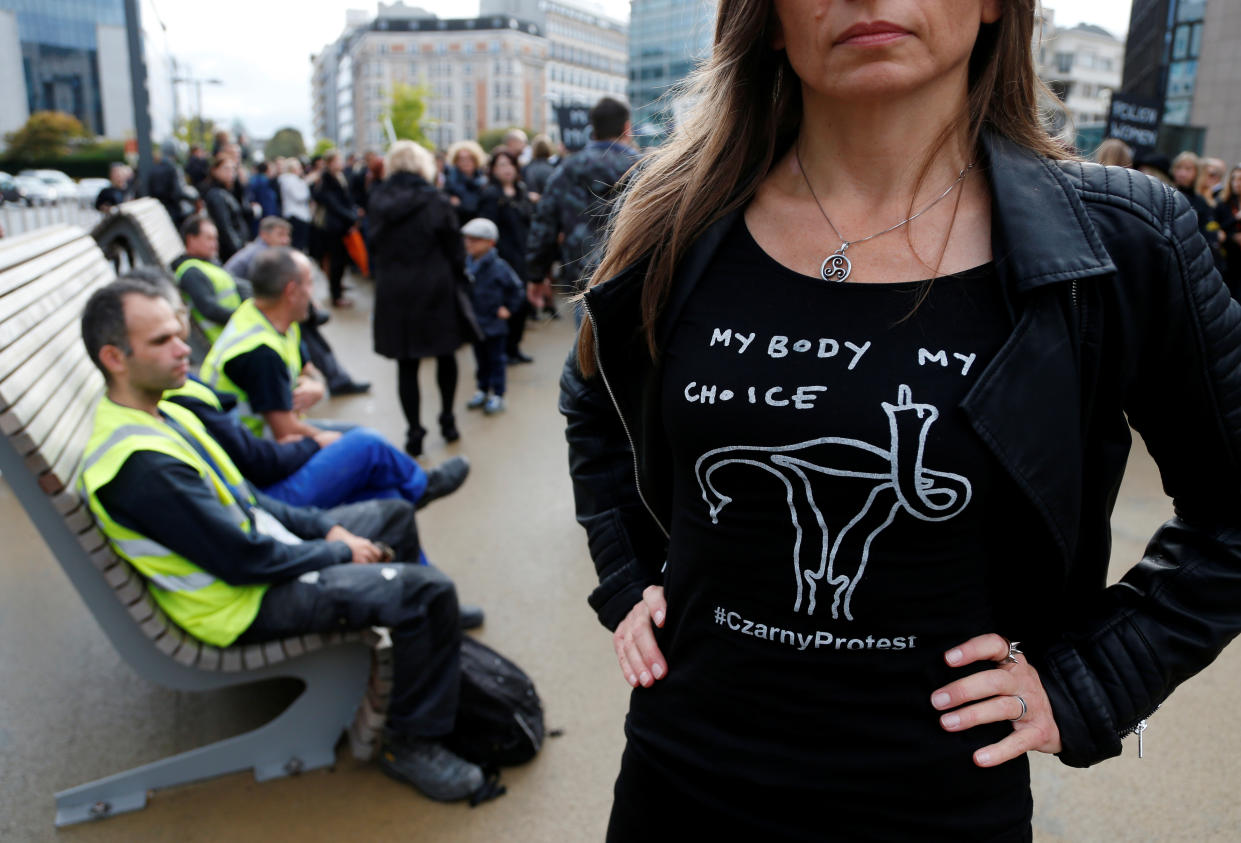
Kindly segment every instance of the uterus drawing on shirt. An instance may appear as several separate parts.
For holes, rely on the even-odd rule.
[[[792,611],[814,615],[821,601],[820,583],[831,589],[831,618],[853,620],[852,597],[864,577],[873,541],[903,513],[926,522],[943,522],[956,516],[971,502],[971,483],[961,475],[927,468],[924,464],[927,435],[940,414],[936,407],[927,403],[915,403],[910,386],[900,384],[895,404],[880,402],[888,421],[889,442],[880,444],[840,437],[824,437],[784,446],[725,446],[706,452],[695,463],[695,473],[713,524],[718,524],[721,515],[733,498],[716,486],[712,476],[724,466],[744,465],[773,474],[784,483],[790,518],[795,532],[792,557],[795,591]],[[814,480],[821,475],[848,479],[863,485],[856,499],[865,501],[859,508],[825,514],[815,501]],[[740,476],[732,472],[733,483]]]

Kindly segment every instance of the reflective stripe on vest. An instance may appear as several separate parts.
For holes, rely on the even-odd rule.
[[[242,301],[235,279],[223,268],[206,260],[195,258],[188,258],[179,264],[175,272],[175,278],[179,283],[187,271],[192,268],[197,269],[204,274],[212,286],[216,302],[222,307],[234,312]],[[209,341],[214,342],[222,331],[224,326],[206,318],[194,305],[192,298],[183,289],[182,296],[191,311],[191,315],[207,337]]]
[[[130,456],[143,451],[163,454],[187,465],[196,472],[239,530],[252,534],[254,526],[243,504],[253,504],[240,472],[191,411],[173,402],[160,402],[160,411],[184,430],[184,436],[165,421],[135,409],[121,406],[105,398],[96,410],[94,430],[79,475],[79,489],[113,548],[149,581],[151,596],[173,621],[199,640],[218,646],[229,646],[254,620],[268,585],[232,586],[161,543],[113,519],[101,503],[97,493],[115,478]],[[217,465],[219,476],[196,448],[200,447]],[[233,488],[248,498],[243,502],[234,498]],[[201,553],[210,554],[213,548],[205,547]]]
[[[173,400],[178,396],[190,398],[201,402],[218,411],[223,412],[223,406],[218,395],[208,386],[192,378],[188,378],[182,387],[164,392],[163,400]]]

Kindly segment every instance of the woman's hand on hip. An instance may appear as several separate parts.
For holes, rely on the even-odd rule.
[[[1009,642],[996,633],[976,637],[945,653],[945,661],[952,667],[962,667],[980,661],[996,662],[996,666],[955,681],[933,693],[932,706],[945,712],[940,718],[941,725],[946,731],[959,732],[984,723],[1012,721],[1014,732],[1000,741],[981,748],[974,753],[974,762],[980,767],[992,767],[1031,751],[1057,753],[1061,751],[1061,740],[1048,697],[1036,669],[1019,654],[1014,655],[1015,662],[1005,661],[1009,655]]]
[[[657,627],[663,627],[666,615],[666,603],[662,586],[649,586],[644,590],[642,601],[638,602],[617,627],[613,635],[614,648],[624,677],[631,686],[649,687],[667,674],[667,664],[655,641],[652,624]]]

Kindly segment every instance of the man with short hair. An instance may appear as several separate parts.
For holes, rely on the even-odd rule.
[[[178,286],[191,307],[191,318],[210,343],[214,343],[233,313],[243,300],[251,296],[250,283],[234,276],[218,263],[219,236],[216,226],[205,214],[195,214],[187,218],[180,228],[186,251],[172,262],[171,267]]]
[[[95,208],[102,212],[107,213],[124,202],[128,198],[131,170],[123,163],[115,162],[110,165],[109,172],[109,185],[100,190],[95,201]]]
[[[330,345],[318,329],[329,320],[329,316],[317,308],[312,301],[309,317],[301,323],[302,342],[305,355],[324,376],[330,393],[334,397],[362,394],[370,391],[371,383],[364,381],[355,381],[344,369],[337,359]],[[288,220],[275,216],[268,216],[259,221],[259,238],[249,243],[229,259],[224,268],[235,277],[249,279],[254,260],[262,251],[270,247],[286,247],[292,244],[292,225]]]
[[[551,176],[536,206],[527,241],[527,279],[532,300],[551,297],[551,266],[558,259],[562,262],[561,281],[575,292],[579,291],[582,281],[596,265],[616,186],[638,159],[638,154],[628,143],[630,136],[629,108],[611,97],[604,97],[589,111],[594,138],[584,149],[565,160]]]
[[[200,377],[213,389],[237,396],[243,421],[258,435],[266,424],[275,440],[292,435],[313,437],[322,431],[299,417],[326,394],[322,377],[312,364],[302,362],[300,322],[308,317],[313,295],[310,263],[304,255],[284,246],[265,250],[255,260],[251,277],[254,297],[238,307],[204,359]]]
[[[113,548],[148,580],[152,599],[180,626],[202,642],[219,647],[254,644],[293,635],[380,626],[389,628],[393,643],[394,677],[380,767],[437,800],[459,800],[476,792],[484,783],[483,771],[450,752],[440,741],[454,729],[460,686],[460,612],[452,581],[431,566],[385,561],[383,548],[359,534],[390,537],[400,559],[418,551],[407,502],[380,501],[327,511],[287,506],[254,490],[190,411],[161,399],[165,390],[182,385],[188,372],[189,348],[181,339],[182,323],[157,287],[124,278],[92,293],[82,316],[82,334],[90,358],[104,374],[107,392],[98,407],[79,475],[79,489]]]

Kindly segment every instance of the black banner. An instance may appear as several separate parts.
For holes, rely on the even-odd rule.
[[[1162,103],[1155,99],[1113,92],[1109,108],[1107,126],[1105,137],[1121,139],[1136,151],[1147,151],[1155,148],[1161,121]]]
[[[591,129],[589,118],[590,106],[583,105],[555,106],[556,119],[558,124],[561,141],[570,152],[575,152],[584,148],[591,139]]]

